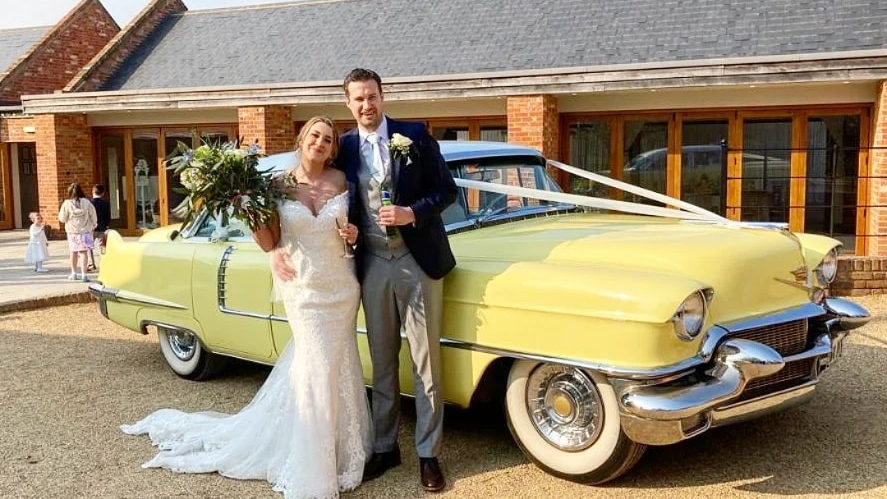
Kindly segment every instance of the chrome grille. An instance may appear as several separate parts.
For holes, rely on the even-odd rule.
[[[807,335],[808,323],[807,319],[797,320],[738,331],[730,335],[731,338],[740,338],[755,341],[771,347],[783,356],[793,355],[804,351],[807,344]]]
[[[804,381],[811,375],[816,358],[808,358],[786,363],[782,369],[772,375],[755,379],[748,383],[738,400],[748,400],[772,392],[791,387]]]

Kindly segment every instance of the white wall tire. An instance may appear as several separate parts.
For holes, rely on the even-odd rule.
[[[621,429],[617,398],[606,377],[598,373],[532,361],[518,360],[513,365],[509,373],[506,391],[506,414],[509,429],[524,454],[539,467],[551,474],[572,481],[587,484],[598,484],[614,479],[629,470],[640,458],[646,447],[630,440]],[[528,386],[530,390],[541,387],[546,395],[537,398],[537,391],[528,399]],[[549,412],[556,418],[551,425],[546,425]],[[534,407],[536,416],[531,416],[531,405],[535,403]],[[552,380],[537,385],[537,380]],[[559,410],[553,412],[555,404]],[[540,406],[548,409],[539,410]]]
[[[178,376],[185,379],[198,381],[210,378],[224,366],[226,359],[205,350],[199,340],[192,332],[185,330],[175,330],[160,326],[157,327],[160,349],[167,364]]]

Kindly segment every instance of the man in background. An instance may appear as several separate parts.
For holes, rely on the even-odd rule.
[[[105,233],[109,228],[110,220],[110,204],[103,198],[105,191],[104,185],[96,184],[93,188],[91,201],[95,209],[97,218],[97,225],[94,231],[94,239],[97,245],[100,245],[101,253],[104,253]],[[93,250],[89,250],[89,263],[87,267],[87,271],[96,271],[97,269]]]

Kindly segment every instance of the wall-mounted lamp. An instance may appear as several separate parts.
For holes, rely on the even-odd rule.
[[[23,128],[23,132],[26,133],[31,134],[36,133],[36,127],[34,126],[24,126]]]

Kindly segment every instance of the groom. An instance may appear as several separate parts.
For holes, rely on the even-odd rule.
[[[375,429],[374,453],[364,469],[364,481],[376,478],[401,462],[397,439],[400,414],[399,361],[402,327],[405,332],[413,365],[417,419],[415,441],[420,463],[420,477],[423,488],[430,491],[443,490],[445,482],[437,457],[441,449],[443,415],[440,344],[442,309],[442,279],[456,264],[439,214],[456,199],[457,188],[436,142],[421,124],[393,120],[383,114],[384,99],[380,77],[371,70],[354,69],[344,78],[345,103],[357,122],[358,128],[341,136],[337,165],[346,172],[350,195],[349,219],[360,229],[356,255],[373,370],[372,411]]]

